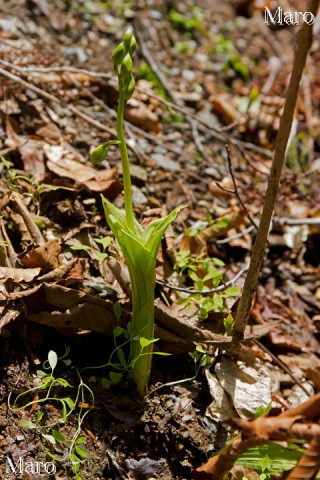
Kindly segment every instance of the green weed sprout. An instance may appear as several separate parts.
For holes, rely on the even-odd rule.
[[[102,201],[107,222],[122,250],[130,275],[132,295],[132,322],[133,334],[130,341],[130,356],[132,368],[132,377],[137,386],[138,392],[141,396],[145,395],[149,380],[151,368],[151,359],[153,351],[154,335],[154,298],[156,257],[165,231],[182,207],[178,207],[167,216],[153,221],[144,230],[135,218],[133,213],[130,168],[123,126],[125,103],[132,97],[135,87],[135,82],[132,72],[132,57],[136,48],[136,40],[131,30],[127,30],[123,37],[123,41],[113,50],[112,59],[115,72],[118,78],[119,94],[117,117],[117,134],[118,140],[112,140],[94,148],[90,158],[93,163],[101,163],[105,158],[110,144],[118,144],[121,156],[124,188],[124,195],[125,211],[119,209],[102,196]]]

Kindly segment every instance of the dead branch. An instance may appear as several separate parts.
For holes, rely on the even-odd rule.
[[[313,25],[309,25],[304,23],[298,33],[298,41],[292,73],[287,91],[284,109],[280,122],[268,184],[266,195],[256,240],[253,247],[249,269],[246,278],[242,295],[236,313],[234,327],[236,336],[242,338],[249,318],[253,299],[265,251],[270,226],[281,175],[287,145],[290,133],[300,82],[306,61],[312,42]],[[319,0],[310,0],[307,10],[311,12],[316,16],[319,4]]]
[[[320,463],[320,451],[319,447],[320,439],[320,424],[311,422],[317,421],[319,414],[320,394],[317,394],[306,402],[298,406],[275,417],[265,416],[250,421],[238,419],[233,421],[243,430],[233,440],[230,445],[224,448],[219,454],[212,458],[205,464],[197,468],[193,473],[194,478],[202,480],[222,480],[225,474],[230,471],[234,463],[247,449],[274,442],[297,439],[303,439],[311,442],[309,447],[286,480],[311,480],[315,472],[319,469]],[[306,420],[311,423],[303,423]]]

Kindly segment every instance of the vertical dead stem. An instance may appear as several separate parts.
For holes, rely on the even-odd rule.
[[[312,43],[312,37],[313,25],[304,23],[298,33],[298,37],[297,46],[293,68],[287,92],[284,108],[276,141],[272,164],[269,178],[268,185],[257,236],[253,247],[249,269],[246,278],[243,291],[236,314],[234,326],[235,336],[242,338],[249,318],[252,302],[256,287],[264,254],[272,216],[279,185],[280,177],[284,161],[287,144],[291,129],[294,111],[298,94],[300,81],[306,61],[307,55]],[[319,5],[319,0],[310,0],[306,10],[316,16]]]

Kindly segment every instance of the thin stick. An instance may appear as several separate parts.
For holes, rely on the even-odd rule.
[[[247,208],[242,199],[238,189],[235,177],[233,170],[230,152],[229,146],[225,144],[225,148],[227,153],[227,157],[228,169],[232,180],[233,186],[234,187],[232,190],[228,189],[226,189],[221,185],[217,182],[216,181],[217,186],[221,189],[229,192],[235,195],[237,198],[242,208],[246,214],[252,226],[258,231],[258,227]]]
[[[288,88],[283,112],[277,137],[264,205],[255,242],[253,247],[249,269],[246,278],[242,295],[236,313],[234,325],[235,336],[242,339],[250,314],[253,299],[257,284],[262,262],[264,255],[271,221],[274,208],[287,145],[291,129],[294,111],[298,94],[300,82],[306,61],[307,56],[312,43],[312,36],[313,26],[304,23],[298,33],[298,40],[292,73]],[[307,10],[316,16],[319,5],[319,0],[310,0]]]
[[[229,286],[233,286],[236,282],[243,274],[248,268],[248,266],[246,266],[240,270],[233,278],[221,285],[212,289],[199,291],[181,287],[179,287],[160,281],[155,282],[160,285],[170,289],[171,290],[179,291],[191,294],[196,294],[207,295],[213,293],[220,292],[226,290]]]
[[[211,136],[220,142],[228,142],[238,147],[244,156],[243,149],[250,150],[269,158],[272,156],[271,152],[254,144],[230,137],[225,133],[225,129],[232,127],[230,126],[219,128],[215,127],[190,111],[187,107],[170,102],[157,95],[149,90],[136,86],[136,91],[143,93],[149,97],[158,101],[170,108],[189,116],[211,132]],[[68,66],[43,68],[39,67],[21,67],[6,61],[0,59],[0,64],[24,74],[29,73],[45,73],[43,74],[54,72],[61,73],[65,72],[80,73],[96,78],[103,78],[109,80],[110,83],[117,84],[117,80],[111,74],[102,72],[91,71],[84,69],[80,69]],[[156,137],[150,135],[150,138],[156,141]],[[164,143],[159,141],[156,143]]]

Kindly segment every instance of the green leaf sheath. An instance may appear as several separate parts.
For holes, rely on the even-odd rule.
[[[102,200],[106,218],[109,225],[120,246],[126,261],[130,275],[132,294],[132,322],[134,337],[144,337],[151,341],[154,336],[154,296],[156,260],[159,247],[163,236],[169,224],[173,221],[181,207],[177,208],[167,216],[153,221],[144,230],[134,218],[134,231],[127,226],[125,212],[117,208],[102,196]],[[133,365],[132,375],[141,396],[145,394],[150,375],[153,344],[148,345],[142,350],[139,340],[132,339],[130,347],[130,361],[138,360]]]

